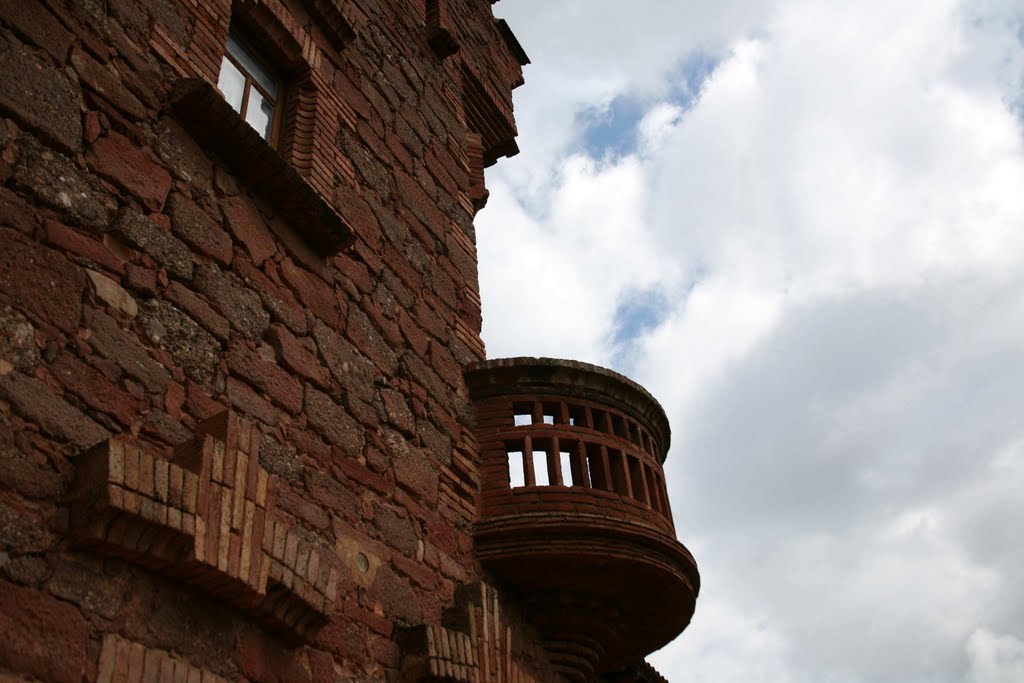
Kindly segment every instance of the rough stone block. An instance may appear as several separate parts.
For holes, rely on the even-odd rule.
[[[0,108],[11,112],[20,123],[66,151],[73,152],[81,148],[82,136],[80,112],[80,96],[75,86],[59,68],[35,55],[23,44],[12,37],[1,37],[0,42],[0,71],[4,76],[0,81]]]
[[[86,151],[86,158],[94,171],[140,200],[148,209],[156,211],[161,209],[171,186],[171,177],[167,170],[153,160],[146,152],[135,145],[126,137],[112,131],[107,136],[97,139]]]

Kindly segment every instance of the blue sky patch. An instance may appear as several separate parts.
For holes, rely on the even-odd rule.
[[[638,143],[638,125],[642,118],[656,103],[665,102],[676,105],[687,111],[692,108],[699,98],[702,87],[720,62],[719,58],[703,51],[695,51],[683,58],[667,75],[668,94],[661,97],[640,97],[630,94],[619,95],[606,105],[589,107],[577,114],[577,125],[583,130],[582,143],[583,151],[593,158],[624,156],[635,151]]]

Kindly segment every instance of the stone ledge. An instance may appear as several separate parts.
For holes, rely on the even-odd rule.
[[[284,220],[323,256],[330,256],[350,247],[355,242],[355,235],[347,223],[324,198],[319,195],[298,172],[289,165],[266,140],[234,111],[212,85],[201,79],[181,79],[175,84],[168,105],[177,119],[205,149],[220,156],[237,176],[271,204]]]

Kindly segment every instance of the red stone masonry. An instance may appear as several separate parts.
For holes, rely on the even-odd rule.
[[[486,0],[9,0],[0,3],[0,680],[93,683],[97,681],[295,682],[452,680],[529,683],[650,673],[640,658],[683,627],[698,587],[692,559],[675,540],[661,466],[669,429],[655,401],[622,377],[569,365],[584,385],[547,392],[505,376],[523,369],[515,362],[485,366],[473,217],[488,199],[483,168],[518,151],[511,97],[529,57]],[[216,89],[227,36],[233,25],[280,74],[284,92],[281,130],[273,147],[235,113]],[[508,451],[547,452],[549,487],[509,488]],[[572,585],[523,583],[517,552],[543,576],[593,575]],[[521,403],[536,420],[523,429],[509,422]],[[480,390],[490,381],[515,388],[500,399]],[[574,486],[558,486],[564,446]],[[604,589],[614,582],[638,585],[615,597]],[[632,605],[650,608],[641,624]],[[558,421],[543,424],[551,403]],[[554,572],[552,556],[568,563]]]
[[[458,589],[484,578],[471,546],[479,483],[477,447],[461,367],[484,358],[473,217],[480,203],[483,159],[513,152],[512,87],[522,82],[522,71],[486,1],[445,2],[447,30],[458,51],[441,59],[430,44],[426,3],[421,0],[15,0],[0,3],[0,490],[0,675],[53,681],[95,681],[112,636],[230,681],[385,680],[400,670],[399,630],[444,622]],[[157,469],[199,475],[205,470],[183,455],[205,421],[227,410],[255,426],[257,463],[275,494],[274,518],[296,534],[296,563],[303,547],[326,550],[338,572],[336,594],[323,609],[325,625],[295,648],[286,623],[274,629],[253,602],[263,588],[258,581],[245,591],[216,587],[218,573],[184,579],[179,554],[170,564],[149,552],[154,539],[193,549],[193,511],[163,504],[161,488],[128,503],[100,497],[77,507],[89,485],[85,453],[101,441],[142,454]],[[230,23],[234,22],[281,72],[287,90],[284,128],[277,150],[269,150],[213,97]],[[244,515],[228,524],[229,544],[257,543]],[[314,583],[302,599],[308,606],[331,593]],[[228,585],[243,573],[241,565],[218,570]],[[90,527],[104,515],[124,521],[124,527]],[[110,446],[96,465],[110,480]],[[488,150],[479,150],[474,133],[490,135]],[[466,73],[478,81],[466,92]]]

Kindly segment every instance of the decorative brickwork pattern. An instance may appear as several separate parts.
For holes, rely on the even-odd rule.
[[[80,457],[74,493],[73,525],[83,545],[116,555],[189,581],[260,617],[263,621],[297,639],[308,638],[327,621],[337,594],[338,572],[327,562],[328,552],[303,538],[299,531],[276,516],[273,484],[258,459],[259,429],[229,412],[202,425],[196,440],[182,447],[173,463],[116,439],[109,439]]]
[[[103,638],[96,683],[228,683],[228,679],[219,676],[195,666],[172,654],[158,649],[148,648],[141,644],[127,640],[115,635],[109,634]]]
[[[520,633],[513,633],[514,625],[503,614],[499,592],[485,583],[480,583],[478,596],[468,604],[464,618],[468,626],[465,632],[438,625],[427,625],[405,635],[404,643],[403,680],[408,682],[435,681],[455,681],[459,683],[554,683],[557,679],[549,672],[545,673],[537,666],[546,656]]]

